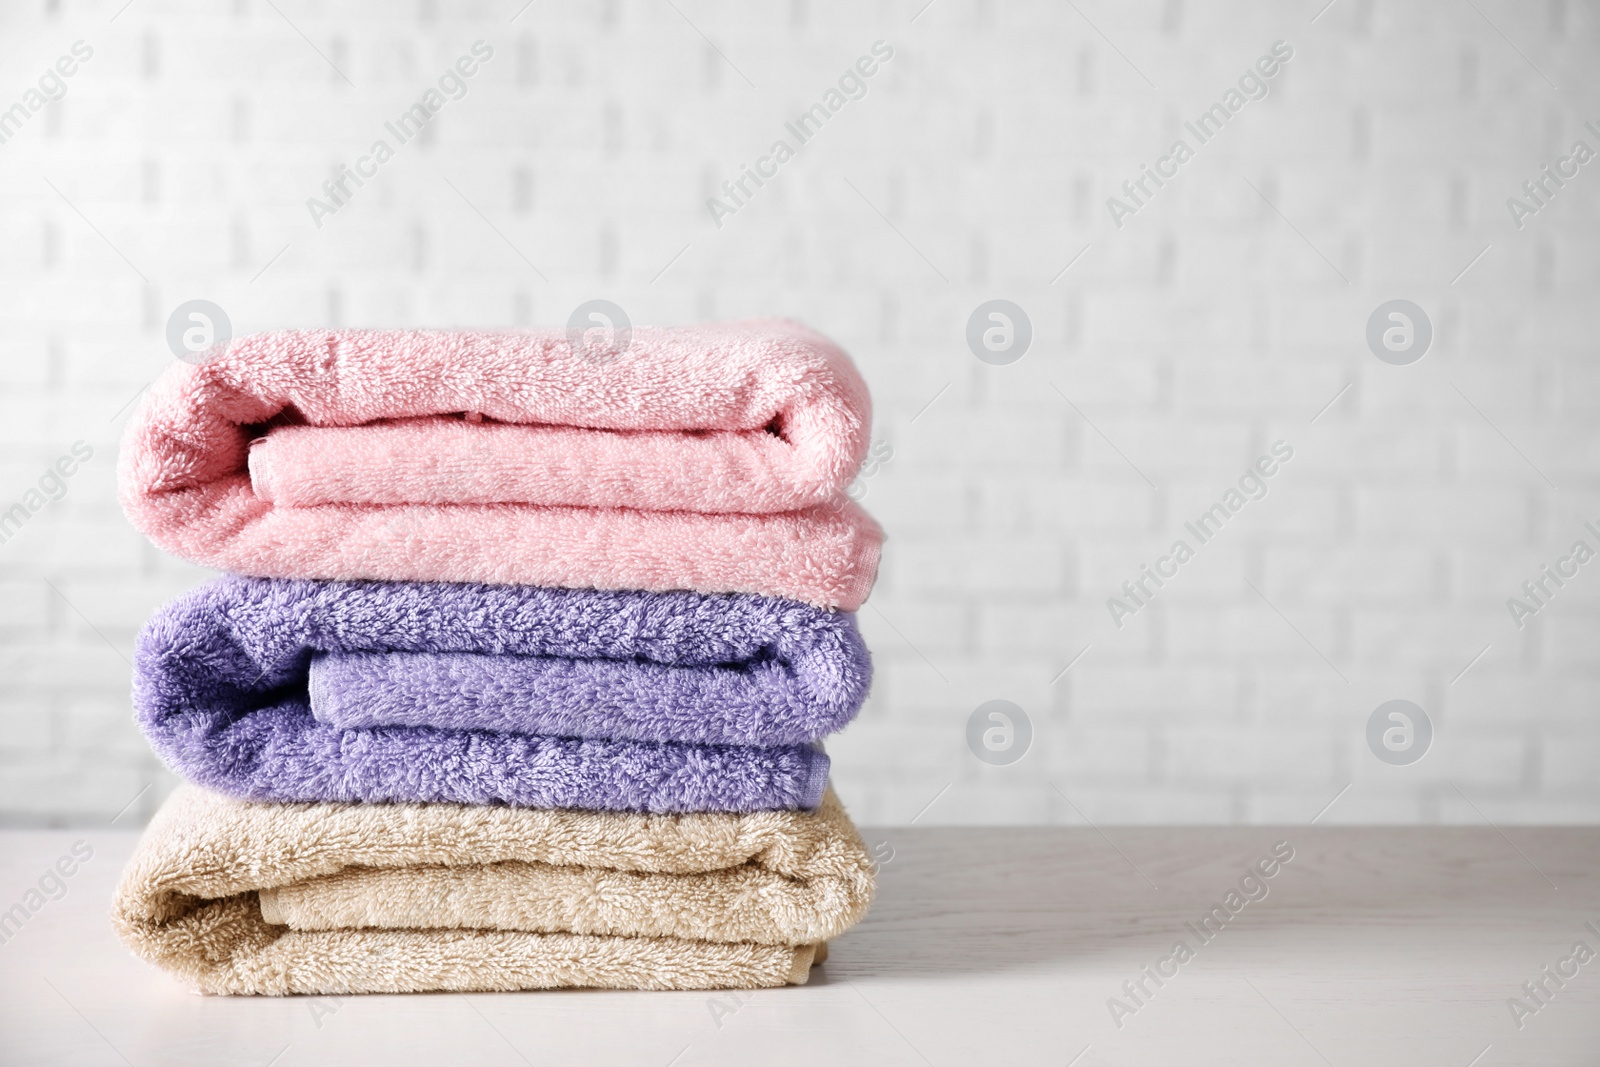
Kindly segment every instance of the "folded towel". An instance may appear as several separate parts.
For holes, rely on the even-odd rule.
[[[668,739],[700,732],[705,739],[812,738],[847,721],[860,706],[869,679],[867,656],[850,617],[754,596],[568,590],[476,585],[270,580],[227,576],[185,593],[152,615],[136,642],[133,699],[137,716],[157,753],[188,779],[235,796],[290,801],[443,801],[641,811],[735,811],[815,807],[824,789],[829,759],[815,746],[682,743]],[[340,725],[316,720],[308,687],[317,653],[469,653],[475,662],[516,656],[523,707],[508,710],[517,725],[567,734],[557,737],[467,727],[490,722],[496,710],[470,698],[443,705],[431,725]],[[322,679],[324,713],[362,722],[351,688]],[[405,701],[397,697],[367,719],[380,719]],[[380,667],[406,666],[407,660],[380,658]]]
[[[860,920],[871,901],[873,865],[855,829],[831,791],[818,812],[661,816],[446,805],[257,804],[182,786],[155,816],[122,876],[113,907],[113,922],[131,950],[206,993],[269,994],[508,990],[567,986],[654,989],[752,988],[804,983],[818,947]]]
[[[846,355],[820,336],[793,323],[754,321],[687,328],[635,328],[630,348],[612,362],[591,363],[554,332],[285,331],[238,338],[198,367],[178,362],[157,382],[128,425],[119,467],[120,497],[132,523],[162,548],[208,566],[266,577],[456,581],[625,589],[760,593],[853,610],[865,599],[875,575],[883,533],[843,492],[865,455],[870,414],[865,385]]]
[[[569,737],[766,746],[807,744],[843,727],[861,707],[869,677],[868,657],[851,623],[823,635],[832,647],[741,647],[724,661],[681,666],[624,658],[579,658],[566,648],[535,656],[455,652],[329,652],[314,656],[309,664],[309,704],[317,721],[346,729],[379,726],[423,726]],[[786,602],[750,597],[757,609]],[[782,638],[819,636],[786,632]],[[818,622],[852,617],[823,615]],[[795,659],[765,658],[795,652]],[[667,597],[675,594],[631,594],[642,597]]]
[[[255,619],[256,625],[304,627],[304,647],[316,651],[309,663],[309,704],[317,721],[340,727],[421,726],[588,738],[767,746],[805,744],[840,729],[861,709],[871,680],[871,660],[851,614],[827,612],[800,603],[741,594],[651,593],[405,583],[306,583],[299,587],[315,606],[296,610],[327,614],[312,627],[282,619]],[[256,645],[267,641],[258,629],[239,639]]]

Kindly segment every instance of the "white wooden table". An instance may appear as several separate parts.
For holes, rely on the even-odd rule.
[[[1600,871],[1600,829],[1304,828],[897,830],[868,833],[885,857],[878,901],[866,923],[832,945],[833,955],[808,986],[743,994],[591,992],[350,998],[224,999],[193,995],[123,951],[105,921],[110,892],[134,837],[120,832],[13,832],[0,835],[0,908],[8,908],[81,838],[95,854],[0,950],[0,1063],[130,1065],[481,1064],[695,1065],[998,1064],[1104,1065],[1223,1064],[1485,1067],[1600,1063],[1600,957],[1556,987],[1542,969],[1560,967],[1580,939],[1599,953]],[[1274,843],[1288,840],[1295,853],[1207,944],[1191,929]],[[1535,1014],[1522,985],[1542,978],[1552,995]],[[1519,1028],[1507,1001],[1520,996],[1528,1007]],[[1183,964],[1169,954],[1180,938],[1194,951]],[[1144,967],[1177,972],[1157,986]]]

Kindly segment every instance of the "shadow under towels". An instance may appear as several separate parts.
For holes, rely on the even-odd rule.
[[[828,793],[818,812],[658,815],[443,805],[264,804],[237,800],[186,785],[157,813],[123,875],[112,912],[119,935],[135,953],[208,993],[276,995],[510,990],[569,986],[638,989],[756,988],[804,983],[828,940],[860,920],[870,902],[875,881],[871,859],[836,797]]]
[[[512,586],[253,579],[220,578],[172,601],[149,620],[137,644],[133,689],[136,714],[157,753],[189,780],[238,798],[285,801],[426,801],[661,813],[815,808],[824,794],[829,763],[816,741],[854,718],[870,683],[870,662],[852,615],[823,611],[798,602],[741,594],[621,592]]]

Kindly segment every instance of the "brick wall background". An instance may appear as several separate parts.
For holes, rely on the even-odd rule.
[[[780,313],[810,321],[851,350],[876,394],[875,435],[893,455],[860,484],[890,536],[878,590],[861,617],[880,671],[871,704],[831,746],[838,787],[863,823],[1261,821],[1326,821],[1566,822],[1599,818],[1600,564],[1585,567],[1520,631],[1504,602],[1600,519],[1600,372],[1592,330],[1600,163],[1586,166],[1518,230],[1504,201],[1600,122],[1595,77],[1600,5],[1553,0],[1229,2],[734,0],[409,0],[19,1],[0,10],[0,108],[12,105],[78,40],[94,54],[0,149],[0,510],[18,501],[79,440],[94,454],[0,551],[0,821],[12,825],[143,818],[170,784],[129,720],[128,663],[135,630],[155,605],[206,576],[153,550],[122,520],[113,491],[118,434],[137,393],[170,362],[165,320],[183,300],[214,300],[240,332],[287,325],[559,326],[582,300],[610,298],[641,323]],[[468,89],[319,228],[307,201],[480,38],[494,50]],[[854,99],[719,228],[705,202],[880,39],[895,53]],[[1280,39],[1295,51],[1283,70],[1119,229],[1105,203]],[[1116,627],[1106,604],[1279,439],[1295,456],[1139,613]],[[1391,697],[1415,700],[1435,724],[1431,751],[1410,767],[1380,763],[1364,740],[1368,715]],[[1369,313],[1394,297],[1421,304],[1436,335],[1425,359],[1406,367],[1379,362],[1364,340]],[[979,362],[964,340],[969,314],[994,297],[1020,304],[1035,331],[1030,350],[1008,367]],[[989,699],[1014,700],[1032,722],[1031,750],[1008,767],[982,764],[966,746],[967,717]]]

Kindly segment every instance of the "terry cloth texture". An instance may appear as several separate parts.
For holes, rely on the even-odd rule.
[[[309,701],[316,720],[338,727],[419,726],[592,738],[768,746],[810,743],[844,726],[859,711],[871,680],[870,658],[851,614],[822,611],[805,604],[743,594],[645,593],[448,584],[303,583],[300,587],[332,617],[305,632],[303,648],[310,652]]]
[[[797,323],[751,321],[698,327],[633,329],[631,346],[608,363],[589,361],[559,332],[283,331],[239,338],[197,367],[176,362],[151,390],[127,428],[119,468],[119,493],[131,521],[161,548],[207,566],[265,577],[486,582],[596,588],[759,593],[854,611],[866,598],[875,576],[883,532],[842,493],[866,454],[871,409],[865,385],[847,355]]]
[[[344,586],[336,610],[342,620],[353,615],[368,626],[323,628],[310,635],[309,704],[317,721],[340,727],[421,726],[588,738],[766,746],[810,743],[844,726],[860,710],[870,682],[870,658],[850,614],[825,612],[801,603],[740,594],[630,593],[481,586]],[[429,597],[433,615],[416,610]]]
[[[818,812],[661,816],[446,805],[258,804],[184,786],[157,812],[123,875],[113,906],[113,923],[130,949],[206,993],[275,995],[509,990],[568,986],[645,989],[755,988],[804,983],[819,946],[860,920],[875,888],[871,857],[831,791]]]
[[[403,650],[531,655],[587,652],[687,658],[699,662],[757,647],[757,633],[779,634],[785,610],[806,618],[786,639],[803,660],[807,639],[859,640],[840,617],[750,597],[605,592],[471,585],[267,580],[228,576],[189,591],[159,610],[146,624],[136,644],[133,689],[135,712],[158,755],[192,781],[238,797],[289,801],[426,801],[661,812],[814,808],[826,785],[828,758],[816,746],[705,744],[544,736],[412,725],[345,728],[317,721],[308,702],[308,679],[313,653]],[[815,721],[854,713],[865,687],[864,660],[840,649],[831,665],[825,652],[786,680],[782,667],[761,663],[769,687],[758,696],[780,704],[811,681],[821,683],[823,702],[798,711]],[[635,718],[668,730],[652,708],[635,709]],[[777,709],[793,724],[796,708]],[[760,682],[737,690],[749,698]]]

